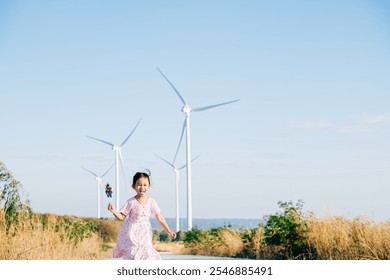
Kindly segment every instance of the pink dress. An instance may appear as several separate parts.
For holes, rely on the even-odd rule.
[[[131,260],[159,260],[162,258],[154,248],[152,242],[153,234],[151,224],[149,220],[150,215],[152,214],[156,215],[161,211],[154,199],[148,197],[148,201],[143,205],[137,201],[135,197],[131,197],[119,211],[128,217],[127,218],[120,230],[118,237],[118,241],[113,253],[113,257]]]

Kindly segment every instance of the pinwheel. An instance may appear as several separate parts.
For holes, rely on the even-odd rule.
[[[108,198],[112,198],[112,192],[113,194],[112,188],[109,184],[108,182],[105,186],[105,192]]]

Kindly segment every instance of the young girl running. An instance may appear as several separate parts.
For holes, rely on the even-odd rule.
[[[157,251],[153,248],[152,240],[153,234],[151,225],[149,219],[150,215],[154,214],[157,220],[172,239],[176,238],[176,234],[171,231],[164,218],[160,213],[160,209],[157,204],[156,201],[148,196],[148,191],[150,187],[150,181],[149,174],[141,172],[137,172],[133,178],[132,188],[136,191],[136,195],[128,200],[120,210],[120,211],[115,210],[110,202],[107,209],[118,219],[123,220],[128,217],[121,228],[118,237],[118,242],[113,253],[113,257],[132,260],[146,260],[144,259],[158,260],[162,258]]]

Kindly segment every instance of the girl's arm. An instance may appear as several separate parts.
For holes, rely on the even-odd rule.
[[[108,209],[118,220],[122,220],[126,218],[126,217],[123,213],[119,212],[112,207],[114,206],[110,203],[109,202]]]
[[[164,217],[160,214],[156,214],[155,216],[157,220],[164,229],[168,234],[171,238],[175,239],[176,237],[176,233],[172,232],[169,227]]]

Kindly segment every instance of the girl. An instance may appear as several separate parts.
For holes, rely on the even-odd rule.
[[[118,236],[118,242],[113,253],[113,257],[132,260],[141,260],[148,259],[159,260],[162,258],[157,251],[153,248],[152,239],[153,234],[151,225],[149,221],[149,215],[154,214],[157,220],[172,239],[176,238],[176,234],[171,231],[164,218],[160,213],[160,209],[154,199],[148,197],[148,191],[150,187],[150,181],[149,174],[141,172],[137,172],[133,178],[132,188],[136,191],[136,195],[128,200],[120,210],[120,211],[115,210],[110,202],[107,209],[119,220],[124,220],[127,216],[128,218],[123,225]]]

